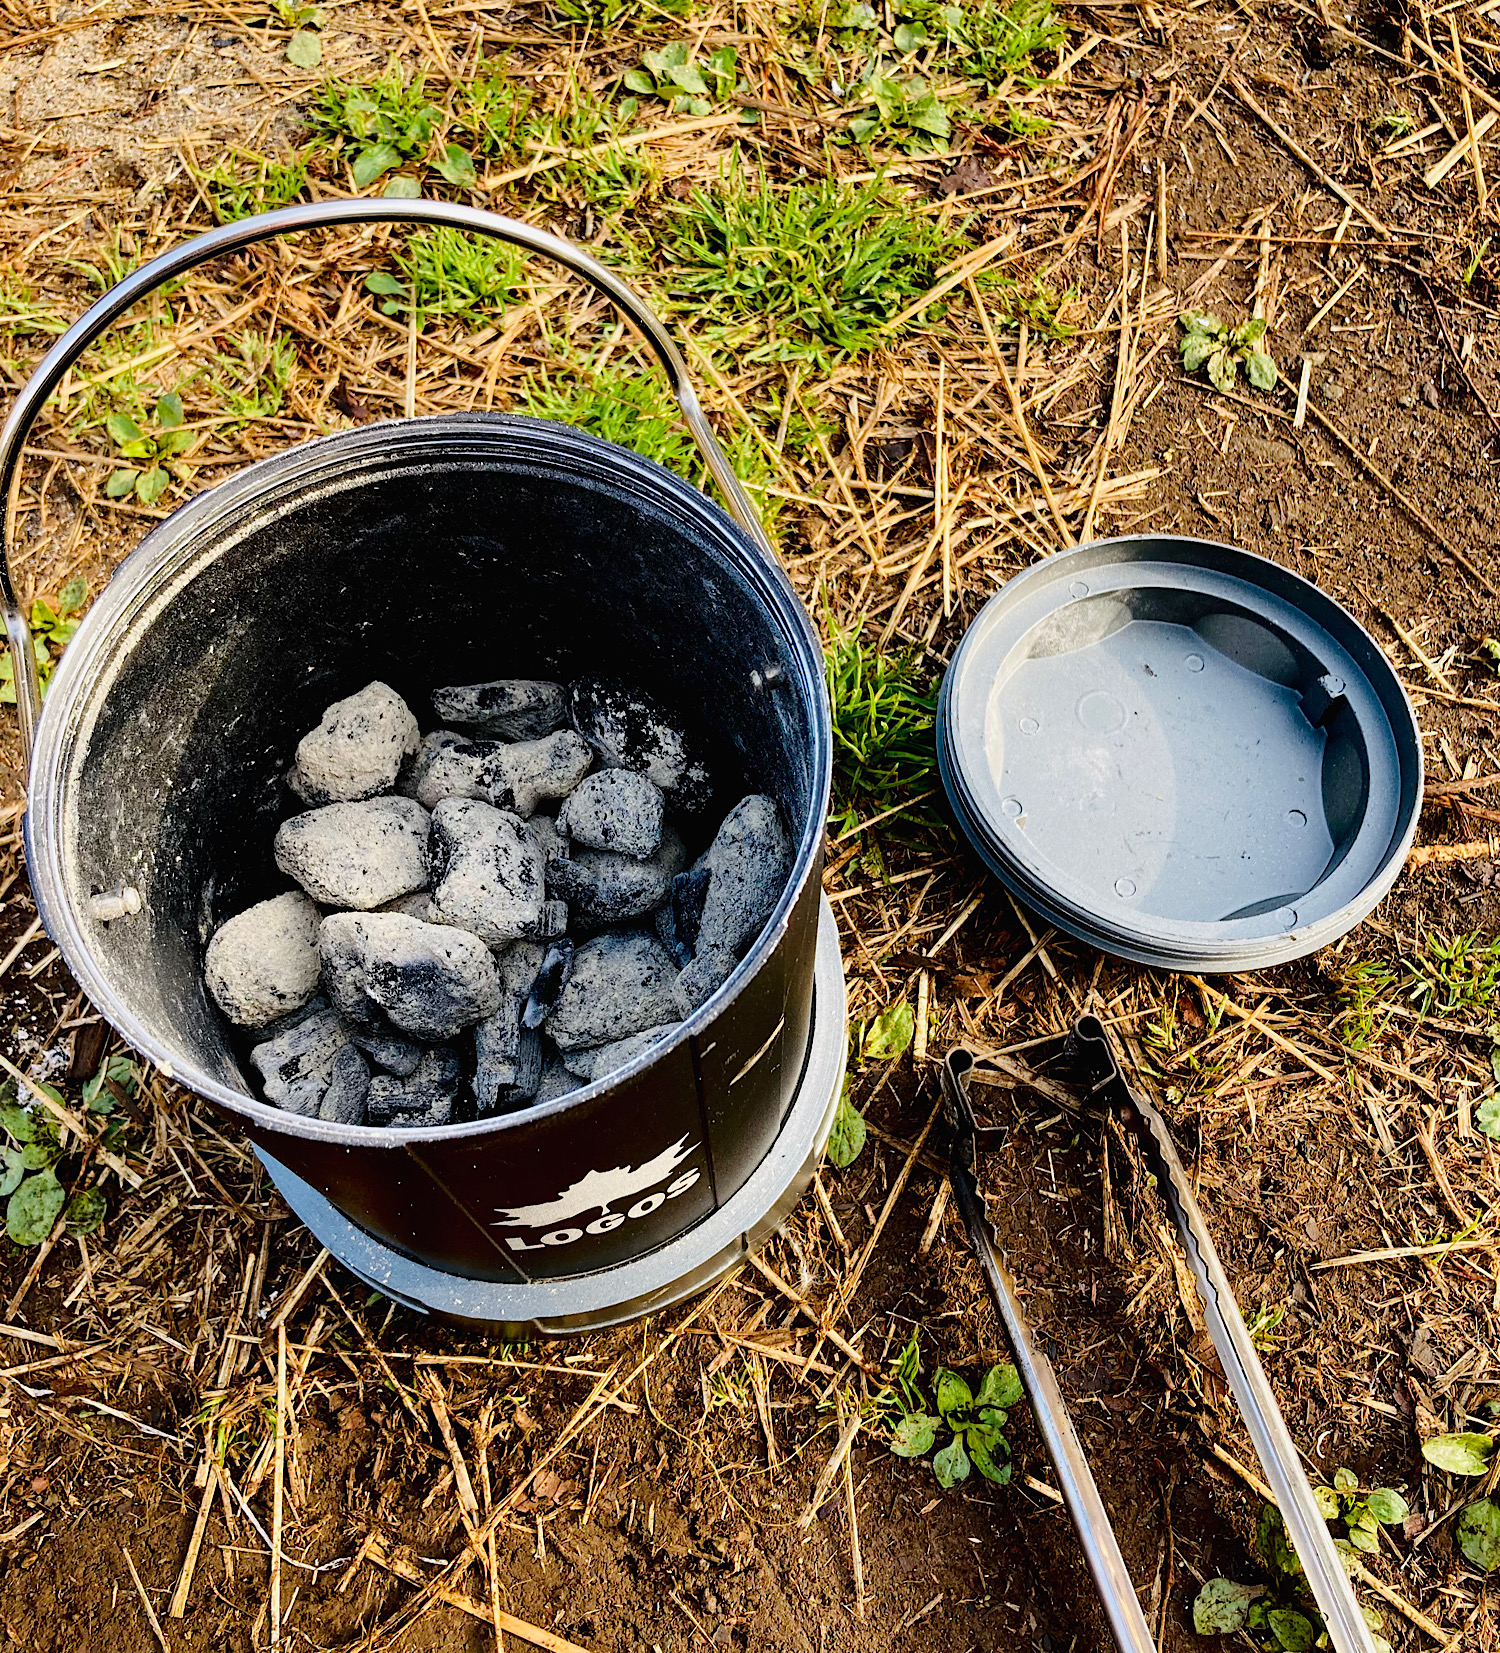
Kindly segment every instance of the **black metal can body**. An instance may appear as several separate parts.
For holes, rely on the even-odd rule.
[[[563,1280],[640,1256],[686,1232],[741,1188],[770,1149],[792,1102],[807,1052],[831,738],[819,643],[784,574],[703,494],[660,466],[568,427],[506,415],[461,415],[365,426],[263,460],[180,508],[123,563],[76,635],[55,676],[35,751],[26,844],[42,918],[90,997],[138,1049],[241,1125],[249,1136],[370,1235],[426,1265],[483,1281]],[[331,701],[381,678],[423,714],[433,686],[501,677],[612,678],[643,687],[680,712],[705,753],[718,790],[701,835],[745,792],[775,797],[795,843],[794,871],[765,930],[726,984],[666,1041],[617,1074],[516,1114],[426,1131],[337,1126],[284,1113],[254,1099],[240,1045],[204,994],[201,955],[215,926],[285,884],[270,855],[275,826],[289,808],[283,776],[295,743]],[[140,893],[141,910],[103,923],[93,897],[128,888]]]

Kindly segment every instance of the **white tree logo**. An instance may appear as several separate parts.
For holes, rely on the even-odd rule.
[[[612,1203],[627,1200],[652,1188],[666,1179],[694,1152],[699,1144],[688,1146],[686,1134],[660,1154],[637,1168],[625,1166],[602,1172],[592,1170],[553,1199],[542,1203],[497,1211],[500,1219],[496,1226],[519,1226],[547,1230],[590,1211],[601,1217],[610,1215]]]

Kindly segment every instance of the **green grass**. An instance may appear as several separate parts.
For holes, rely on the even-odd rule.
[[[626,26],[652,28],[687,16],[692,8],[692,0],[553,0],[552,10],[559,21],[587,29],[596,34]]]
[[[529,150],[545,157],[562,151],[570,156],[561,166],[538,172],[531,183],[539,197],[550,202],[565,198],[591,207],[612,221],[654,191],[660,180],[660,169],[644,148],[624,149],[617,142],[637,127],[637,111],[631,98],[617,101],[584,87],[572,76],[550,108],[533,110],[526,123],[524,136]],[[652,256],[647,248],[639,256]]]
[[[249,328],[230,337],[231,352],[215,354],[215,369],[207,381],[229,414],[231,423],[244,423],[276,417],[283,408],[287,384],[297,364],[295,345],[288,334],[269,335]]]
[[[933,218],[915,215],[880,179],[854,187],[829,179],[779,188],[732,173],[712,192],[696,191],[689,203],[671,209],[660,248],[678,267],[664,278],[676,306],[721,332],[735,327],[760,339],[743,354],[746,361],[808,359],[823,368],[901,336],[889,321],[934,286],[937,269],[970,244]]]
[[[833,720],[834,803],[852,816],[878,814],[936,785],[935,717],[940,683],[921,666],[918,651],[885,654],[862,638],[857,629],[844,630],[828,618],[825,666]],[[908,825],[930,825],[938,818],[930,805],[907,812],[898,819]]]
[[[515,81],[505,59],[491,60],[480,57],[469,76],[456,87],[452,102],[452,128],[467,138],[474,152],[496,159],[513,159],[520,153],[536,99],[530,88]]]
[[[199,181],[219,223],[226,223],[291,204],[301,197],[307,186],[307,160],[301,153],[283,161],[245,150],[237,150],[223,156],[211,171],[200,176]]]
[[[391,255],[400,277],[375,271],[365,280],[368,289],[382,298],[381,309],[394,316],[414,310],[418,327],[437,317],[476,330],[496,323],[523,280],[527,260],[520,249],[508,243],[443,225],[418,233]]]
[[[393,59],[382,76],[363,83],[334,79],[326,83],[307,115],[317,149],[327,153],[336,166],[347,163],[354,188],[362,190],[391,173],[383,191],[386,196],[415,196],[422,192],[429,170],[451,185],[468,188],[476,182],[476,171],[470,150],[448,138],[449,116],[428,94],[422,73],[407,78],[399,62]]]
[[[1446,940],[1430,934],[1420,955],[1406,962],[1406,997],[1419,1014],[1443,1017],[1489,1016],[1495,1013],[1500,992],[1500,940],[1481,941],[1477,931]]]

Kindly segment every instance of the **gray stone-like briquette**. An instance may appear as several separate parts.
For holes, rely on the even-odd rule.
[[[319,939],[325,988],[336,1009],[352,1023],[368,1027],[378,1026],[381,1012],[397,1030],[429,1043],[451,1039],[466,1027],[495,1013],[501,999],[501,980],[495,961],[482,941],[466,931],[390,913],[338,913],[324,919]]]
[[[627,769],[646,776],[684,813],[696,813],[705,808],[712,794],[708,769],[658,701],[642,690],[599,680],[580,680],[571,686],[571,713],[574,724],[607,767]]]
[[[545,1025],[549,1037],[564,1051],[613,1043],[634,1034],[679,1019],[674,988],[677,970],[656,936],[637,931],[611,931],[594,938],[577,949],[569,979]]]
[[[335,908],[368,911],[427,885],[426,850],[429,827],[428,812],[411,799],[389,796],[358,802],[336,803],[293,816],[281,824],[274,839],[276,864],[315,900]]]
[[[327,707],[318,726],[299,742],[288,781],[295,793],[313,805],[362,800],[391,789],[405,761],[417,751],[420,739],[418,723],[402,698],[385,683],[377,681],[353,695]]]
[[[664,809],[663,793],[647,776],[627,769],[606,769],[584,778],[564,802],[558,814],[558,823],[576,845],[643,859],[654,856],[661,844]]]
[[[450,798],[439,803],[433,813],[428,853],[431,885],[429,921],[469,931],[492,947],[540,932],[546,894],[542,856],[518,816],[475,800]]]
[[[514,679],[436,689],[431,696],[435,712],[443,723],[474,733],[512,741],[539,739],[559,729],[567,720],[567,692],[562,684],[541,680]]]
[[[300,891],[290,891],[250,907],[226,921],[211,938],[205,953],[205,978],[210,993],[231,1021],[247,1027],[262,1027],[307,1005],[318,989],[318,929],[321,917],[315,903]]]

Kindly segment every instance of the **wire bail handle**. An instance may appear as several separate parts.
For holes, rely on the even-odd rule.
[[[607,298],[651,348],[667,376],[686,425],[736,522],[771,561],[775,553],[749,498],[722,451],[692,387],[682,355],[656,315],[643,299],[606,267],[564,239],[502,215],[461,204],[427,199],[354,198],[287,207],[218,227],[152,259],[99,298],[46,353],[15,400],[0,435],[0,597],[10,651],[24,760],[29,763],[42,704],[30,627],[19,602],[10,570],[10,550],[24,443],[49,396],[86,348],[118,317],[165,282],[214,258],[294,231],[345,224],[394,223],[443,225],[491,236],[547,258],[582,277]]]

